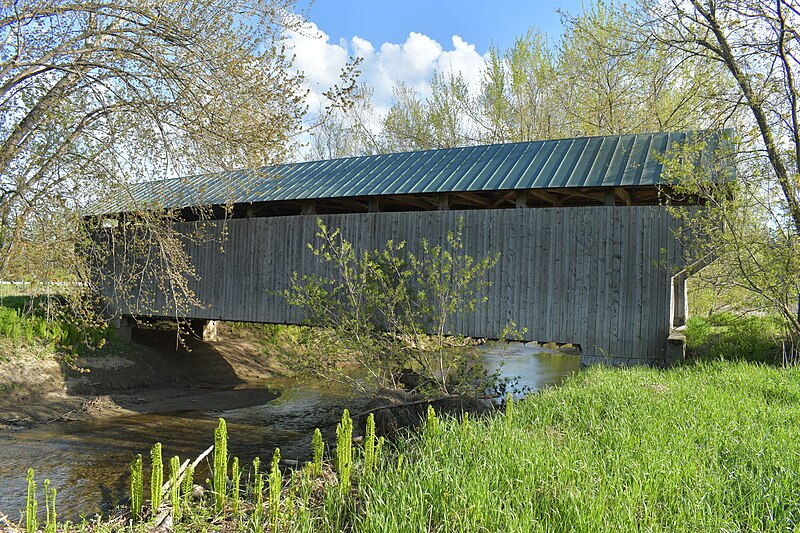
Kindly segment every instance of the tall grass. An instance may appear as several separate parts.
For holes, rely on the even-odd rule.
[[[381,472],[359,488],[365,511],[353,520],[358,531],[791,531],[800,522],[800,455],[795,451],[800,430],[800,373],[753,365],[716,363],[697,365],[668,371],[589,369],[560,388],[546,391],[514,405],[511,425],[500,415],[484,420],[440,421],[440,438],[413,437],[398,447],[405,459],[401,469],[384,464]]]
[[[708,316],[697,316],[688,318],[686,331],[687,339],[687,351],[690,358],[703,360],[754,361],[772,364],[781,364],[780,342],[784,337],[781,320],[773,316],[742,316],[727,312],[723,312]]]
[[[371,430],[363,451],[352,445],[352,419],[343,414],[334,461],[339,479],[330,463],[323,462],[321,476],[313,463],[284,477],[278,468],[279,452],[274,453],[267,489],[257,458],[239,511],[215,511],[215,495],[211,493],[185,514],[180,531],[223,530],[242,531],[477,532],[492,531],[515,532],[560,531],[596,532],[645,531],[793,531],[800,521],[800,453],[796,452],[800,426],[800,368],[782,369],[754,363],[717,361],[664,370],[592,368],[567,380],[560,388],[548,389],[519,402],[508,399],[504,410],[485,418],[463,417],[457,421],[429,410],[421,432],[404,437],[382,452],[382,438],[370,446]],[[264,489],[268,490],[268,517],[264,517]],[[128,531],[145,531],[147,524],[134,524]],[[93,532],[121,531],[109,525]]]

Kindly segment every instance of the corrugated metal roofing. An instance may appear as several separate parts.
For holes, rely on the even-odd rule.
[[[126,211],[132,203],[154,203],[167,208],[223,204],[435,193],[564,188],[652,186],[662,184],[662,165],[659,159],[672,146],[700,133],[679,132],[578,138],[489,145],[398,153],[276,165],[255,170],[237,171],[164,180],[134,185],[129,201],[118,198],[97,207],[94,214]],[[712,153],[716,151],[721,136],[715,133],[710,136],[706,150]]]

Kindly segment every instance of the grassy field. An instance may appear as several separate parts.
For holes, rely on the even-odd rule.
[[[362,512],[353,520],[361,531],[791,531],[800,518],[800,455],[796,449],[800,430],[800,373],[745,363],[715,363],[662,371],[650,369],[617,370],[598,368],[587,370],[561,387],[532,396],[515,407],[512,417],[499,416],[483,421],[449,422],[402,445],[403,466],[384,465],[384,471],[359,489]]]

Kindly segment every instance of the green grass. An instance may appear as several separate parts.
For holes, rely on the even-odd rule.
[[[698,364],[666,371],[640,368],[627,370],[593,368],[568,381],[563,387],[547,390],[520,403],[510,424],[500,415],[484,421],[445,422],[437,435],[424,434],[400,445],[404,465],[399,469],[386,464],[370,483],[359,487],[363,509],[355,519],[359,531],[790,531],[800,519],[800,454],[796,451],[800,426],[800,372],[742,363]]]
[[[375,468],[364,469],[363,455],[357,447],[353,461],[353,489],[342,493],[329,463],[320,477],[309,468],[284,474],[279,531],[437,532],[636,531],[793,531],[800,520],[800,369],[785,369],[754,363],[717,361],[664,370],[592,368],[568,380],[563,386],[536,394],[505,412],[484,419],[428,420],[420,434],[411,435],[380,453]],[[249,531],[253,514],[252,478],[243,494],[242,515],[237,521],[229,508],[215,515],[213,495],[189,509],[174,531]],[[148,524],[123,525],[129,520],[123,516],[88,529],[92,531],[146,531]]]
[[[743,316],[725,312],[707,316],[695,316],[689,318],[686,329],[687,343],[687,354],[690,359],[710,361],[717,360],[740,361],[754,361],[772,364],[781,364],[780,340],[783,336],[782,324],[779,318],[771,316]]]

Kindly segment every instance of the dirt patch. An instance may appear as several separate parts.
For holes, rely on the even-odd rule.
[[[22,347],[6,342],[0,344],[0,428],[29,427],[49,422],[103,417],[132,412],[147,413],[203,409],[218,410],[257,405],[273,399],[276,395],[264,386],[265,380],[282,374],[280,367],[269,357],[265,356],[255,333],[247,330],[237,330],[235,334],[224,324],[220,327],[217,342],[205,342],[196,338],[185,339],[184,344],[178,343],[174,330],[152,327],[135,329],[132,342],[115,342],[104,348],[67,362],[63,356],[34,346]]]

